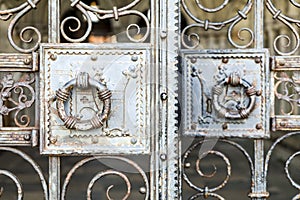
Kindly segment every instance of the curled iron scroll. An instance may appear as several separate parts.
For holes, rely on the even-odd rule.
[[[229,77],[225,78],[221,83],[213,87],[213,106],[220,116],[230,119],[244,119],[248,117],[253,109],[255,105],[255,99],[256,91],[254,87],[248,82],[244,79],[240,78],[240,76],[236,73],[232,73]],[[236,109],[238,110],[229,109],[221,105],[220,101],[219,100],[220,96],[223,92],[224,86],[226,85],[230,85],[234,87],[239,86],[243,86],[246,90],[245,89],[246,94],[249,98],[249,102],[247,107],[240,107]]]
[[[105,85],[94,79],[90,77],[88,73],[82,73],[78,74],[77,78],[73,79],[68,82],[61,88],[56,92],[57,100],[56,104],[59,116],[65,124],[66,128],[70,129],[83,130],[88,130],[92,129],[101,128],[107,119],[111,109],[111,91],[107,89]],[[65,108],[65,103],[69,98],[71,94],[71,89],[75,86],[82,89],[86,89],[91,86],[97,88],[97,92],[99,100],[103,102],[103,107],[101,112],[99,111],[89,120],[81,120],[71,115],[67,115]]]

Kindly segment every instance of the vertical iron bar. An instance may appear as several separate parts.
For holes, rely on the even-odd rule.
[[[179,1],[169,0],[159,0],[160,5],[158,13],[159,19],[159,29],[157,32],[159,35],[158,39],[159,71],[159,76],[160,80],[158,89],[160,98],[160,103],[159,107],[160,111],[160,128],[158,140],[159,155],[158,159],[159,165],[159,180],[158,187],[160,196],[156,199],[179,199],[178,176],[178,159],[181,155],[178,151],[178,130],[176,124],[176,108],[178,88],[177,74],[178,44],[178,9]]]
[[[262,139],[256,139],[258,140],[254,140],[254,164],[255,162],[254,171],[254,184],[252,193],[250,197],[254,200],[265,200],[268,196],[268,194],[266,190],[266,177],[264,177],[264,161],[265,163],[264,154],[264,140]],[[254,22],[255,24],[255,38],[256,36],[254,47],[255,45],[255,49],[263,49],[264,45],[263,28],[264,30],[264,0],[256,0],[255,3],[255,8],[254,10],[255,14],[255,18]]]
[[[60,41],[60,20],[60,0],[49,0],[48,3],[49,3],[48,8],[48,42],[53,43],[59,43]]]
[[[255,19],[254,21],[255,25],[254,30],[255,28],[255,40],[254,47],[257,49],[263,49],[264,45],[264,40],[263,36],[264,30],[264,1],[262,0],[256,0],[255,3],[254,11],[255,13]]]
[[[159,121],[160,127],[158,137],[158,143],[157,160],[159,164],[158,167],[159,167],[158,172],[159,178],[157,183],[159,190],[158,199],[166,199],[168,195],[168,190],[167,186],[168,182],[167,171],[168,162],[167,155],[168,157],[167,144],[168,137],[167,134],[167,103],[159,99],[159,111],[160,109]],[[157,33],[158,35],[158,46],[157,50],[159,59],[158,61],[159,73],[159,84],[158,88],[159,96],[163,93],[167,94],[166,87],[167,87],[166,82],[167,75],[166,72],[166,42],[166,37],[162,37],[162,34],[166,33],[167,13],[166,9],[167,7],[167,0],[161,0],[160,3],[158,12],[159,20]]]
[[[154,188],[159,188],[159,160],[158,162],[159,157],[158,153],[159,149],[158,140],[159,142],[159,133],[158,135],[159,129],[159,108],[157,104],[159,101],[159,95],[157,95],[159,92],[159,84],[155,84],[159,82],[158,57],[158,40],[159,36],[157,27],[159,23],[159,1],[153,0],[151,2],[151,30],[152,28],[151,37],[151,43],[154,47],[152,51],[153,54],[152,59],[153,66],[151,66],[152,70],[151,80],[150,85],[152,86],[151,89],[152,94],[154,94],[151,103],[151,108],[154,108],[151,114],[151,123],[153,123],[153,130],[149,133],[151,136],[151,161],[150,165],[151,169],[151,175],[150,182],[151,184],[150,199],[159,199],[159,189],[151,189]]]
[[[59,200],[60,198],[60,157],[52,156],[50,156],[49,159],[49,199],[54,200]]]
[[[60,0],[49,0],[48,3],[49,3],[48,8],[48,42],[53,43],[58,43],[60,42],[59,33],[60,35],[59,22],[60,4]],[[59,200],[60,198],[60,157],[53,156],[49,156],[49,199],[54,200]]]

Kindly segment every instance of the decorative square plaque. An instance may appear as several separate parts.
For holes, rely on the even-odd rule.
[[[268,115],[267,111],[269,106],[268,57],[267,51],[256,52],[246,51],[235,51],[231,50],[225,51],[189,51],[182,52],[183,60],[183,102],[183,118],[184,134],[199,136],[218,137],[235,137],[258,138],[267,137],[269,129]]]
[[[40,79],[41,87],[41,153],[46,154],[123,154],[145,153],[149,153],[149,139],[150,123],[147,115],[149,108],[149,88],[147,83],[150,79],[150,48],[146,45],[135,45],[134,47],[122,48],[116,45],[103,45],[99,46],[87,44],[66,44],[62,45],[52,44],[43,44],[41,47]]]

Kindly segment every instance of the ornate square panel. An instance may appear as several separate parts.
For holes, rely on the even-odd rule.
[[[149,46],[143,45],[136,45],[134,47],[121,48],[117,45],[101,45],[101,49],[97,45],[75,44],[56,45],[46,44],[41,46],[41,110],[42,114],[41,131],[41,152],[45,154],[83,154],[106,153],[112,154],[129,153],[149,153],[149,132],[151,128],[148,115],[149,110],[149,88],[147,83],[150,79],[149,67],[150,59],[150,55]]]
[[[38,94],[38,77],[36,72],[38,71],[38,57],[36,53],[28,54],[5,54],[1,53],[0,56],[0,124],[0,145],[11,146],[38,146],[38,127],[39,123],[37,98]]]
[[[268,107],[269,103],[268,62],[268,55],[267,51],[256,52],[246,51],[235,51],[231,50],[225,51],[192,51],[188,50],[182,52],[183,68],[183,99],[182,103],[183,107],[183,132],[188,135],[216,137],[237,137],[256,138],[267,137],[269,128]]]
[[[273,121],[272,128],[274,131],[279,130],[300,130],[300,68],[300,57],[296,56],[277,56],[272,58],[272,78],[273,82],[272,86],[274,91],[273,95],[274,103],[274,116],[272,116]]]

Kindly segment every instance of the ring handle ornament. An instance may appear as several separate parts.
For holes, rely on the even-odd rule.
[[[64,122],[65,127],[69,129],[84,130],[88,130],[92,129],[101,128],[106,120],[107,120],[111,109],[111,95],[112,97],[111,91],[107,89],[106,85],[90,77],[88,73],[82,72],[76,77],[68,82],[61,88],[56,91],[56,96],[57,98],[56,105],[60,119]],[[100,101],[104,102],[103,103],[102,111],[97,111],[95,115],[89,120],[81,120],[74,116],[66,114],[65,103],[70,97],[72,89],[75,87],[82,89],[86,89],[92,86],[97,89],[97,95]],[[97,104],[97,108],[99,107]]]
[[[245,79],[241,78],[237,72],[234,72],[224,79],[217,85],[214,86],[212,91],[213,93],[213,105],[219,116],[224,117],[228,119],[244,119],[248,117],[253,109],[255,105],[256,91],[254,87],[248,82]],[[237,109],[230,109],[223,106],[220,101],[220,97],[226,85],[229,85],[233,87],[242,86],[245,88],[245,92],[246,94],[249,98],[249,102],[247,106],[248,107],[237,107]]]

